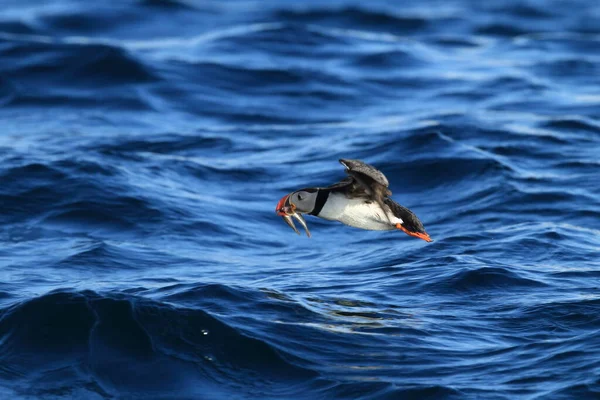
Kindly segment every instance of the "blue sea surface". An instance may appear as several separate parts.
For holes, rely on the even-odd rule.
[[[600,2],[583,0],[307,1],[128,0],[117,2],[2,0],[0,15],[0,399],[600,399]],[[338,158],[363,159],[387,175],[394,199],[417,214],[434,240],[431,244],[394,231],[374,233],[307,216],[312,238],[296,235],[274,212],[278,199],[295,189],[333,184],[346,176]]]

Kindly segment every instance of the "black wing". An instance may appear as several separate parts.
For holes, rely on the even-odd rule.
[[[359,160],[340,159],[340,163],[346,167],[346,172],[356,180],[357,184],[363,187],[364,190],[368,196],[379,204],[381,208],[385,210],[384,200],[393,194],[388,188],[388,181],[384,174],[375,168]]]
[[[331,192],[342,192],[351,197],[370,197],[364,187],[352,176],[348,176],[340,181],[325,188],[323,188]]]
[[[373,181],[387,188],[389,186],[389,182],[383,173],[372,166],[363,162],[359,160],[343,159],[339,159],[340,163],[346,167],[346,172],[352,176],[361,175],[368,178]]]

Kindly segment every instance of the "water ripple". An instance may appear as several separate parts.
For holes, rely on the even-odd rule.
[[[381,1],[365,4],[342,0],[326,5],[311,0],[298,5],[276,2],[200,2],[177,0],[136,0],[109,6],[65,1],[49,3],[8,1],[0,18],[0,117],[4,121],[0,141],[0,398],[241,398],[246,399],[597,398],[600,263],[598,156],[600,148],[598,7],[587,1],[477,3],[455,0],[445,3],[408,1],[400,7]],[[278,198],[298,188],[326,186],[346,176],[338,158],[360,158],[380,168],[389,179],[394,199],[417,213],[435,242],[428,244],[398,232],[365,231],[306,216],[313,238],[296,236],[273,211]]]

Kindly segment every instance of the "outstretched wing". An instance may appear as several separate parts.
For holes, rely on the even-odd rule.
[[[340,181],[325,188],[326,189],[332,192],[343,192],[353,197],[370,197],[363,186],[352,176],[348,176]]]
[[[389,182],[383,173],[372,166],[363,162],[359,160],[343,159],[339,159],[340,163],[346,167],[346,172],[351,175],[359,174],[369,178],[379,184],[387,188],[389,186]]]
[[[339,159],[340,163],[346,167],[346,172],[362,187],[369,198],[377,203],[385,213],[390,223],[391,223],[391,218],[389,214],[389,207],[386,207],[386,200],[388,200],[392,193],[388,188],[389,184],[387,179],[383,173],[375,168],[359,160]]]
[[[389,183],[387,179],[383,173],[372,166],[359,160],[339,159],[340,163],[346,167],[346,171],[350,176],[355,178],[356,182],[364,187],[365,192],[373,199],[382,202],[384,198],[392,195],[391,191],[388,189]]]

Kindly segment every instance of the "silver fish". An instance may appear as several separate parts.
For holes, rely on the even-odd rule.
[[[300,235],[300,233],[297,228],[296,228],[292,218],[290,215],[283,215],[282,217],[287,224],[299,235]],[[297,214],[293,214],[294,216]]]
[[[306,223],[306,222],[301,214],[298,213],[294,213],[290,215],[282,215],[282,217],[287,224],[298,234],[300,235],[300,233],[296,227],[292,218],[292,217],[296,219],[302,226],[305,230],[308,237],[311,237],[311,234]]]
[[[306,222],[303,217],[302,214],[298,213],[294,213],[292,217],[296,218],[305,230],[307,235],[307,237],[311,238],[311,234],[306,223]]]

